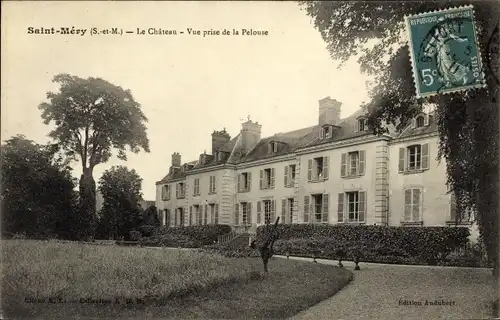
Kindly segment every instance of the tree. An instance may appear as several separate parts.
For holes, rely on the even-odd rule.
[[[159,227],[160,226],[160,222],[158,214],[158,211],[155,205],[153,205],[144,210],[144,211],[142,215],[142,223],[143,225]]]
[[[3,206],[2,215],[2,231],[10,233],[23,233],[30,238],[50,238],[55,237],[67,239],[71,239],[74,233],[72,229],[77,223],[77,217],[74,212],[77,196],[74,190],[75,182],[71,175],[71,169],[64,160],[56,155],[54,148],[37,144],[21,135],[8,139],[1,147],[2,184],[1,197]]]
[[[103,207],[99,213],[99,220],[100,228],[108,238],[111,237],[116,239],[123,238],[128,241],[130,235],[130,231],[135,230],[139,225],[142,219],[142,210],[140,205],[141,195],[141,186],[142,180],[134,169],[130,170],[123,166],[114,166],[110,169],[105,171],[99,181],[99,190],[103,196],[104,200]]]
[[[118,158],[122,160],[127,160],[126,147],[135,154],[142,150],[149,152],[149,141],[147,136],[145,123],[147,119],[141,110],[140,104],[135,101],[130,91],[114,85],[100,78],[90,78],[84,79],[66,74],[59,74],[54,77],[53,82],[60,84],[59,93],[47,92],[48,102],[41,103],[39,107],[42,111],[42,117],[45,124],[54,123],[56,127],[48,134],[67,156],[82,161],[82,173],[79,183],[80,205],[80,212],[85,221],[85,237],[93,238],[96,220],[95,195],[96,186],[93,176],[93,170],[96,165],[107,162],[112,155],[112,149],[116,149]]]
[[[315,26],[321,34],[333,58],[339,60],[339,67],[351,57],[357,56],[361,71],[374,76],[376,84],[370,90],[370,101],[364,106],[369,114],[368,124],[377,135],[388,130],[384,123],[392,124],[400,130],[408,125],[410,119],[420,112],[426,104],[434,104],[440,139],[439,159],[445,159],[447,166],[447,183],[451,192],[456,195],[458,208],[472,207],[477,210],[476,220],[490,260],[494,264],[493,273],[498,281],[499,274],[498,193],[498,135],[499,131],[497,98],[498,88],[498,40],[499,4],[495,1],[473,2],[479,43],[481,47],[488,90],[473,90],[445,95],[441,94],[425,99],[416,99],[408,47],[404,37],[404,16],[463,5],[470,5],[469,1],[349,2],[316,1],[312,2],[300,2],[301,6],[313,20]],[[370,40],[376,45],[370,47]]]

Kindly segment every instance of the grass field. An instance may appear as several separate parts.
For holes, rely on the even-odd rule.
[[[269,274],[263,275],[261,261],[255,258],[232,259],[206,253],[160,249],[72,244],[32,241],[2,241],[2,311],[9,318],[26,318],[41,317],[53,319],[82,318],[237,318],[268,317],[279,318],[288,317],[332,295],[349,282],[353,276],[349,271],[329,266],[279,259],[270,260]]]

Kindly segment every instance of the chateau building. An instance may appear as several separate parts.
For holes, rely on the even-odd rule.
[[[279,216],[282,223],[306,223],[357,224],[391,226],[472,226],[472,211],[458,212],[452,195],[448,194],[446,183],[446,163],[437,161],[438,147],[438,136],[436,124],[432,114],[421,113],[414,118],[409,126],[400,133],[391,128],[388,133],[377,137],[368,129],[366,117],[361,109],[345,119],[340,119],[341,103],[328,97],[319,101],[319,112],[318,123],[312,126],[263,138],[260,124],[249,120],[243,123],[240,133],[233,139],[225,130],[212,132],[212,154],[202,154],[194,161],[182,163],[180,154],[174,152],[168,174],[156,184],[156,203],[163,224],[169,226],[211,224],[227,224],[253,233],[258,226],[274,220]]]

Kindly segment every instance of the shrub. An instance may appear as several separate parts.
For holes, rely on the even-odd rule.
[[[352,260],[357,254],[361,261],[386,263],[431,264],[437,264],[445,260],[448,255],[455,250],[462,248],[467,244],[469,233],[468,228],[430,227],[394,227],[372,226],[326,225],[302,224],[294,224],[290,225],[280,224],[278,228],[279,238],[274,247],[277,254],[301,255],[310,257],[313,253],[319,258],[338,259],[344,251],[347,260]],[[269,231],[270,226],[262,226],[257,229],[257,238],[261,241]]]
[[[140,231],[135,230],[131,230],[133,231],[130,231],[130,240],[135,241],[140,241],[142,239],[142,235]]]
[[[169,227],[162,227],[154,230],[152,235],[141,240],[141,244],[147,246],[164,246],[193,248],[197,248],[206,245],[210,245],[217,241],[218,237],[231,232],[231,227],[226,225],[202,225],[200,226],[191,226]]]

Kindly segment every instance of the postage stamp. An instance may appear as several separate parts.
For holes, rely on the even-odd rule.
[[[442,93],[448,93],[467,90],[473,88],[480,88],[486,86],[484,71],[474,18],[473,6],[471,5],[407,16],[404,18],[409,38],[409,46],[417,97],[426,97]]]

